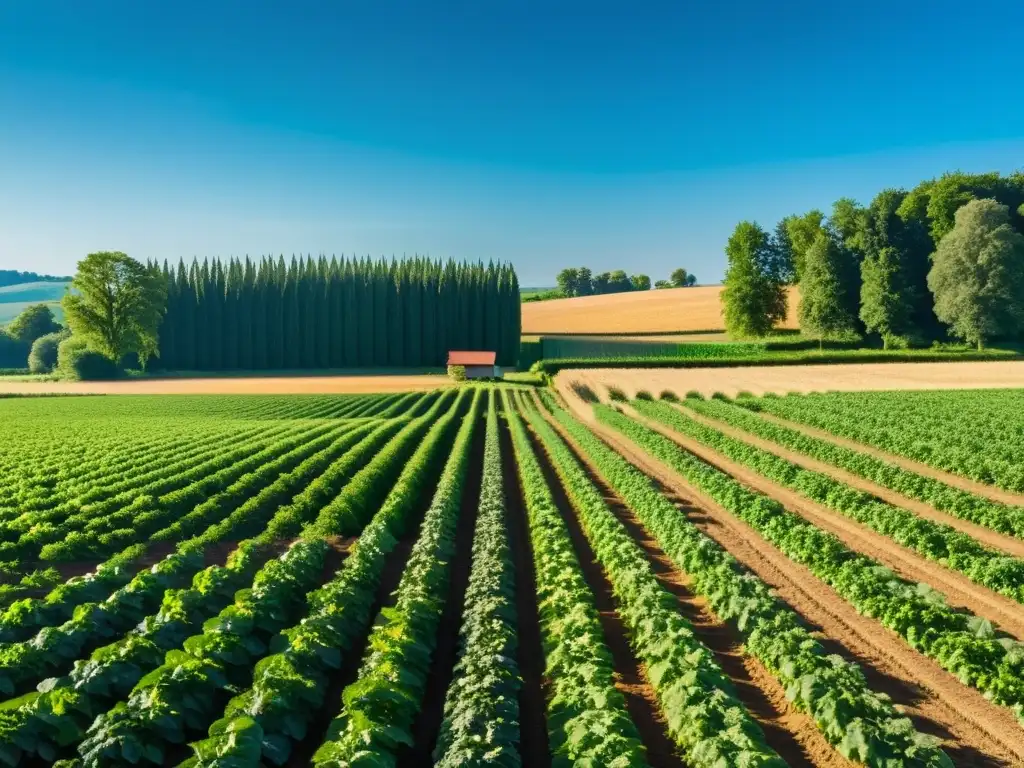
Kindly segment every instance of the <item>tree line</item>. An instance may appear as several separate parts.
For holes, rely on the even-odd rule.
[[[396,260],[294,258],[274,258],[179,263],[174,269],[164,264],[161,271],[167,286],[166,312],[159,327],[159,368],[187,370],[251,370],[365,367],[407,367],[444,366],[448,350],[495,350],[501,365],[514,365],[519,351],[520,313],[517,276],[510,264],[455,263],[419,258]]]
[[[84,258],[62,303],[68,328],[57,326],[47,305],[30,306],[0,336],[0,366],[24,367],[27,354],[33,371],[56,370],[78,377],[115,375],[119,367],[178,370],[265,370],[368,367],[442,367],[450,349],[496,351],[499,365],[515,365],[519,353],[520,311],[518,279],[511,264],[456,263],[420,258],[383,260],[312,257],[211,260],[145,265],[119,252],[99,252]]]
[[[62,282],[71,280],[71,277],[64,277],[41,274],[33,272],[24,272],[13,270],[0,270],[0,287],[4,287],[28,283],[41,282]]]
[[[865,207],[848,197],[836,201],[829,215],[817,209],[783,218],[770,233],[751,220],[738,223],[726,246],[728,265],[722,294],[726,328],[733,337],[765,336],[787,313],[785,285],[800,286],[799,324],[802,332],[818,339],[876,334],[886,347],[913,345],[952,336],[980,346],[995,338],[1018,338],[1024,331],[1024,172],[972,174],[956,172],[922,182],[911,190],[884,188]]]
[[[559,289],[533,299],[574,297],[651,290],[652,282],[648,275],[640,274],[630,276],[623,270],[604,272],[594,275],[591,269],[586,267],[562,269],[555,278]],[[696,284],[696,276],[688,273],[685,269],[679,268],[672,272],[669,280],[659,280],[653,285],[657,289],[692,286]]]

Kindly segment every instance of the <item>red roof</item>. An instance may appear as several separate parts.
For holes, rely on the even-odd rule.
[[[450,351],[448,357],[447,365],[472,366],[493,366],[496,361],[496,352],[492,351]]]

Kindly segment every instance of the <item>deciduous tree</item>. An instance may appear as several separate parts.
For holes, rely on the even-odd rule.
[[[772,256],[768,234],[756,223],[745,221],[738,224],[726,247],[728,262],[722,297],[726,329],[732,337],[751,337],[766,335],[786,314],[786,295],[782,285],[771,273],[769,268]]]
[[[145,266],[121,252],[96,252],[78,263],[78,271],[72,282],[73,292],[64,296],[62,304],[68,323],[74,335],[115,363],[130,353],[136,353],[144,366],[149,357],[158,353],[158,329],[166,307],[167,285],[158,268]]]
[[[972,200],[956,211],[954,227],[939,242],[928,278],[928,285],[935,298],[935,312],[939,319],[948,324],[955,335],[981,348],[985,342],[997,336],[1019,332],[1024,325],[1024,237],[1011,226],[1009,207],[994,200]]]
[[[842,278],[846,270],[844,260],[849,258],[830,232],[823,230],[818,235],[812,245],[805,253],[800,288],[801,298],[798,313],[801,332],[819,339],[819,343],[827,336],[851,333],[856,330],[855,318],[850,309],[848,294],[852,287]]]

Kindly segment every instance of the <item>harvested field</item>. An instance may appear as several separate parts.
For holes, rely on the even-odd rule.
[[[6,381],[0,377],[0,394],[101,394],[105,395],[246,394],[361,394],[396,392],[426,391],[450,385],[448,377],[436,375],[383,375],[379,376],[322,376],[219,378],[178,378],[83,382],[49,381]]]
[[[781,367],[757,366],[726,368],[654,369],[597,369],[560,371],[556,378],[559,388],[576,383],[589,387],[604,398],[608,386],[617,387],[631,397],[639,391],[647,391],[655,396],[667,389],[681,396],[692,390],[708,396],[718,392],[732,396],[744,391],[754,394],[801,392],[1016,388],[1024,387],[1024,362],[1016,361],[997,362],[903,363],[788,366]]]
[[[724,328],[720,296],[721,285],[602,295],[524,303],[522,307],[522,334],[612,334],[662,332],[668,335],[689,331],[716,331]],[[788,318],[781,328],[792,329],[797,328],[796,313],[798,298],[795,289],[791,289]]]

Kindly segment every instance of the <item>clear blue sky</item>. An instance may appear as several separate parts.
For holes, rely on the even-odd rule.
[[[850,195],[865,201],[883,186],[908,186],[948,169],[1007,171],[1024,164],[1024,105],[1019,54],[1024,5],[1016,0],[829,3],[822,0],[686,2],[360,0],[276,1],[9,0],[0,5],[0,267],[66,273],[88,251],[117,248],[141,259],[305,252],[407,254],[512,260],[524,285],[551,284],[558,268],[572,264],[649,273],[656,280],[680,265],[715,283],[724,273],[724,241],[737,220],[751,217],[770,227],[779,218]]]

